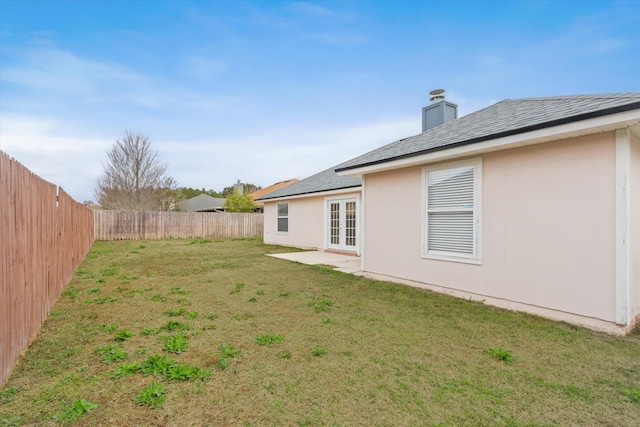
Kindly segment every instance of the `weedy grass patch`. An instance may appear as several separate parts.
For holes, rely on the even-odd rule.
[[[640,425],[640,332],[626,337],[611,336],[521,313],[511,312],[422,290],[341,273],[325,266],[309,266],[264,256],[268,253],[292,252],[291,248],[264,245],[259,239],[219,239],[206,245],[178,239],[140,242],[96,242],[54,308],[42,328],[0,393],[0,425],[56,425],[64,422],[55,417],[66,413],[77,400],[100,404],[71,423],[75,425],[446,425]],[[127,339],[114,342],[114,337],[126,332]],[[135,290],[123,282],[136,281]],[[115,299],[100,303],[97,298]]]
[[[327,354],[327,351],[324,349],[320,348],[316,348],[312,350],[311,351],[311,355],[315,357],[319,357],[323,356]]]
[[[256,343],[261,346],[269,346],[280,343],[284,342],[284,336],[275,334],[264,334],[266,335],[261,335],[256,337]]]
[[[0,389],[0,403],[6,403],[10,402],[13,398],[14,395],[18,392],[19,388],[17,386],[14,386],[10,387],[6,387],[2,389]]]
[[[225,358],[233,358],[237,357],[240,353],[241,351],[229,343],[224,343],[220,345],[219,345],[217,349],[220,356],[220,357]]]
[[[130,339],[134,336],[134,333],[130,331],[124,330],[119,332],[114,336],[114,340],[117,341],[126,341]]]
[[[129,356],[128,352],[122,348],[120,344],[109,344],[98,347],[95,351],[95,353],[102,356],[101,360],[103,364],[108,364],[125,359]]]
[[[188,336],[182,333],[178,333],[167,337],[160,337],[164,342],[163,350],[172,353],[178,354],[183,353],[188,350]]]
[[[174,317],[179,316],[180,316],[186,313],[186,309],[182,308],[172,308],[174,309],[169,309],[164,312],[165,315]]]
[[[77,420],[86,414],[98,407],[98,405],[83,399],[79,399],[72,404],[66,411],[56,416],[57,420],[67,423],[69,423]]]
[[[148,386],[141,390],[136,393],[134,400],[138,405],[144,406],[148,406],[155,409],[163,405],[166,400],[166,394],[167,388],[161,384],[156,382],[157,381],[152,381]]]
[[[191,329],[191,327],[187,324],[176,321],[168,321],[168,322],[160,327],[161,330],[170,331],[183,331]]]
[[[496,348],[491,348],[484,350],[484,353],[488,355],[497,360],[504,362],[508,364],[512,364],[515,360],[511,351],[506,350],[501,347]]]

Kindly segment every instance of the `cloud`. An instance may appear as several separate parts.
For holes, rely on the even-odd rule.
[[[163,141],[158,143],[159,150],[166,159],[170,159],[169,164],[172,176],[177,179],[181,186],[221,189],[239,179],[259,185],[266,186],[281,180],[291,178],[304,178],[404,136],[412,135],[420,132],[414,116],[340,128],[280,128],[266,129],[258,135],[238,137],[208,141],[194,141],[187,143],[176,141]]]
[[[183,186],[221,190],[238,179],[263,186],[288,178],[304,178],[404,136],[412,135],[419,132],[415,117],[400,118],[338,128],[313,127],[293,127],[286,124],[264,129],[259,133],[239,133],[207,140],[173,139],[154,139],[154,148],[159,149],[160,159],[168,164],[170,174]],[[0,148],[44,179],[62,187],[77,201],[91,200],[97,179],[103,171],[102,164],[106,157],[106,151],[115,143],[112,136],[98,136],[85,134],[73,125],[50,116],[29,115],[1,112]]]
[[[89,92],[118,87],[124,85],[139,85],[144,82],[145,77],[125,67],[105,62],[82,59],[68,52],[52,48],[36,48],[18,52],[7,53],[3,50],[3,54],[14,58],[13,65],[4,65],[2,74],[0,77],[3,81],[26,87],[33,90],[80,95]],[[22,62],[22,66],[15,64]]]
[[[0,131],[0,148],[42,178],[65,189],[73,198],[80,202],[92,198],[92,194],[95,183],[102,170],[101,162],[107,149],[113,142],[105,138],[77,135],[66,125],[51,117],[4,113],[0,113],[0,120],[2,124]]]

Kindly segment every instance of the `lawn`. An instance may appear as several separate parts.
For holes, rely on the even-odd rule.
[[[422,290],[340,273],[327,267],[309,266],[264,256],[292,249],[264,245],[259,239],[199,240],[97,242],[93,247],[9,381],[0,392],[0,425],[134,425],[138,426],[299,425],[381,426],[416,425],[640,425],[640,336],[615,337],[524,314],[511,312]]]

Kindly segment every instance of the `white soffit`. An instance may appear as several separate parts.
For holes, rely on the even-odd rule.
[[[432,152],[372,165],[364,166],[343,171],[337,171],[337,175],[357,177],[370,173],[381,172],[434,162],[447,160],[525,146],[613,131],[620,129],[629,128],[636,137],[640,138],[640,110],[635,110],[584,120],[490,140]]]

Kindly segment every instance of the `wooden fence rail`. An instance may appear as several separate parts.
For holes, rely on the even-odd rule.
[[[263,214],[257,213],[231,213],[197,212],[136,211],[103,211],[95,210],[95,240],[133,240],[179,238],[216,238],[255,237],[263,235]]]
[[[75,201],[60,188],[40,178],[0,150],[0,255],[1,259],[0,282],[0,387],[5,383],[18,360],[38,331],[67,284],[93,243],[93,212]]]

